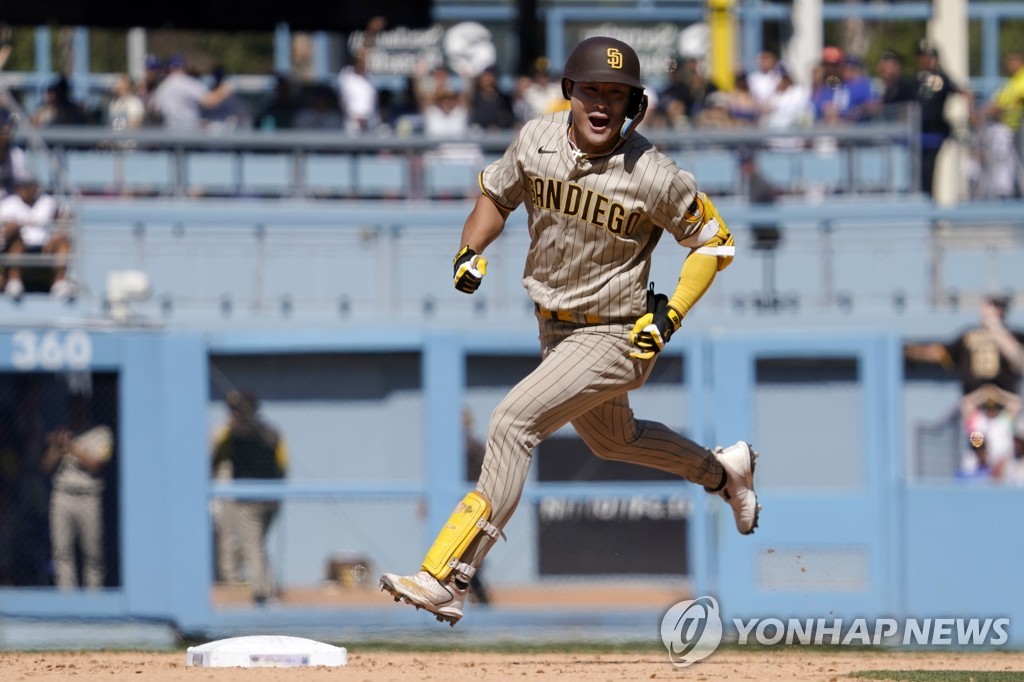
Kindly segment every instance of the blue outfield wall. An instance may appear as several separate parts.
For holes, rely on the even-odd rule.
[[[211,603],[212,562],[210,504],[214,498],[277,495],[290,500],[423,501],[427,515],[394,532],[412,556],[422,551],[466,488],[451,472],[461,470],[460,412],[466,393],[466,363],[470,355],[531,356],[537,353],[534,333],[466,335],[449,328],[396,329],[383,344],[375,331],[352,329],[214,333],[34,328],[0,332],[0,372],[111,370],[120,372],[120,490],[121,588],[92,593],[60,593],[46,589],[0,588],[0,613],[6,618],[85,619],[142,619],[168,622],[183,633],[217,635],[245,632],[416,633],[434,624],[410,609],[290,607],[215,609]],[[682,390],[689,396],[683,421],[692,435],[708,444],[750,440],[760,452],[762,523],[755,536],[739,537],[726,506],[692,486],[681,487],[693,504],[688,541],[692,592],[718,596],[724,618],[1010,617],[1010,642],[1024,644],[1015,616],[1024,613],[1024,591],[1014,570],[1024,562],[1020,489],[909,481],[905,474],[902,340],[892,334],[706,334],[679,335],[668,352],[686,358]],[[211,357],[313,354],[417,354],[424,427],[422,470],[399,480],[288,480],[284,484],[210,483],[208,451]],[[557,608],[542,612],[496,608],[473,612],[475,628],[594,629],[645,638],[654,638],[663,610],[594,613]],[[680,495],[675,483],[543,483],[529,482],[524,503],[552,494],[568,496]],[[772,375],[770,363],[781,359],[837,360],[838,373],[794,377]]]

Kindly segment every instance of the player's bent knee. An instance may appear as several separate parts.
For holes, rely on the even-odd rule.
[[[468,581],[476,573],[476,568],[461,561],[463,555],[473,541],[481,532],[494,539],[500,534],[500,530],[489,522],[491,510],[490,503],[484,495],[477,491],[471,491],[459,503],[431,546],[421,567],[443,583],[453,572],[461,579]]]

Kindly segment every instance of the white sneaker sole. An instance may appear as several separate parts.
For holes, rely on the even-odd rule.
[[[404,591],[402,587],[394,582],[389,575],[383,575],[380,580],[380,589],[389,593],[393,596],[395,602],[403,602],[412,606],[418,610],[423,609],[433,614],[439,622],[447,622],[452,628],[461,619],[463,614],[444,607],[438,607]]]
[[[752,534],[759,524],[759,515],[762,507],[759,502],[754,486],[754,473],[759,455],[752,447],[750,443],[745,443],[750,454],[750,463],[749,472],[745,479],[745,482],[750,491],[754,496],[755,504],[754,519],[750,530],[743,534],[747,535]]]

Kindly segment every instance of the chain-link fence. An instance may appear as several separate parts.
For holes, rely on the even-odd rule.
[[[9,586],[112,587],[120,585],[118,529],[118,459],[117,455],[118,377],[113,373],[70,372],[66,373],[0,373],[0,584]]]

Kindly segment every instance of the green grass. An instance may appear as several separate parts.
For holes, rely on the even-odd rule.
[[[1024,679],[1024,673],[1017,671],[1007,671],[917,670],[906,671],[886,670],[869,670],[852,673],[848,676],[853,678],[871,680],[890,680],[900,682],[1017,682]]]

